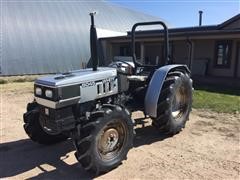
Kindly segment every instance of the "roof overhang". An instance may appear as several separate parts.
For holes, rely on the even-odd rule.
[[[238,37],[240,40],[240,30],[210,30],[212,31],[208,31],[182,32],[175,32],[171,33],[170,31],[169,36],[170,40],[193,39],[202,39],[206,38],[208,39],[234,38]],[[163,33],[144,33],[142,34],[137,34],[136,37],[136,41],[141,41],[145,39],[156,41],[163,40],[164,36],[163,37]],[[103,40],[113,42],[125,41],[129,41],[131,40],[131,36],[129,35],[125,36],[122,36],[106,38],[101,38],[101,40]]]

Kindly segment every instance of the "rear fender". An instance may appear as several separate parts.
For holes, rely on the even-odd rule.
[[[150,116],[151,117],[156,118],[157,116],[157,106],[160,93],[165,79],[168,73],[169,72],[175,69],[182,69],[186,71],[188,73],[190,73],[190,71],[186,65],[166,65],[156,70],[153,75],[149,84],[146,94],[145,99],[145,104],[144,102],[145,108],[145,114]]]

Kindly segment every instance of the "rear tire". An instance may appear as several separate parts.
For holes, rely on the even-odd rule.
[[[39,119],[39,111],[38,106],[36,102],[32,102],[34,103],[29,103],[27,107],[27,111],[24,115],[23,118],[25,123],[23,126],[25,130],[25,131],[31,140],[36,142],[40,144],[49,145],[53,144],[66,140],[68,137],[64,135],[60,134],[55,135],[51,135],[45,132],[40,124]]]
[[[130,114],[125,108],[119,106],[113,105],[103,105],[101,109],[92,113],[88,121],[82,126],[81,131],[81,137],[75,140],[76,151],[75,155],[77,159],[84,169],[95,175],[109,171],[119,165],[126,158],[128,151],[132,148],[133,144],[134,131],[133,126],[134,125],[131,119]]]
[[[153,120],[152,124],[162,132],[173,135],[181,131],[185,126],[187,120],[188,120],[192,105],[192,81],[187,73],[178,71],[174,71],[169,73],[163,85],[162,90],[159,97],[157,111],[157,118],[153,118]]]

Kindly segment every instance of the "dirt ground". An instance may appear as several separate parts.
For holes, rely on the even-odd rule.
[[[139,124],[136,130],[137,133],[134,144],[134,148],[129,152],[127,161],[123,161],[122,165],[108,173],[96,178],[100,179],[184,179],[240,179],[240,119],[239,114],[224,114],[201,110],[193,110],[189,121],[185,129],[180,133],[171,138],[160,134],[152,127],[148,125],[150,120],[141,120],[142,114],[141,112],[134,113],[133,117]],[[12,83],[14,84],[0,85],[0,118],[1,122],[0,131],[1,131],[0,138],[1,142],[0,147],[0,178],[17,179],[90,179],[90,175],[83,170],[74,157],[74,148],[70,140],[53,146],[45,146],[39,145],[29,140],[23,129],[22,113],[23,115],[27,102],[32,101],[32,92],[31,83]],[[146,126],[143,128],[139,127]]]

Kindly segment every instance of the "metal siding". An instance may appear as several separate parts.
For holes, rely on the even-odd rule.
[[[125,32],[130,30],[133,24],[137,22],[159,20],[159,18],[154,17],[137,12],[102,1],[86,1],[82,2],[70,1],[53,2],[47,1],[28,1],[3,1],[2,4],[2,40],[2,56],[1,71],[0,75],[38,74],[45,73],[65,72],[70,70],[79,69],[82,62],[88,62],[90,57],[89,36],[90,18],[88,14],[92,11],[97,11],[96,22],[96,26],[99,28]]]

